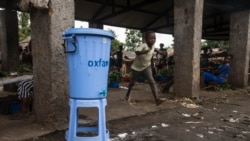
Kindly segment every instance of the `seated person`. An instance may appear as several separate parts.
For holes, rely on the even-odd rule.
[[[16,114],[12,115],[11,115],[9,119],[14,120],[22,119],[28,117],[30,109],[32,99],[33,95],[33,79],[27,79],[29,80],[24,80],[19,83],[18,86],[17,92],[18,98],[19,99],[21,100],[21,111]]]
[[[214,82],[220,84],[224,83],[230,71],[230,62],[233,57],[233,55],[229,54],[227,55],[226,55],[223,62],[214,70],[209,69],[203,72],[203,81],[206,86],[210,83],[208,82]]]

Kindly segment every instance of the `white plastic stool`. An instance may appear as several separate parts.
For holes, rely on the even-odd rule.
[[[70,109],[70,113],[69,128],[66,132],[66,133],[65,137],[67,141],[108,141],[109,139],[109,132],[106,128],[106,123],[105,108],[107,104],[106,98],[100,99],[87,100],[79,99],[74,99],[70,98],[69,101]],[[79,127],[78,124],[78,108],[82,108],[80,107],[97,107],[98,109],[98,125],[95,127]],[[81,137],[83,136],[77,136],[77,133],[85,133],[87,132],[98,133],[98,135],[97,136],[85,137],[87,136]]]

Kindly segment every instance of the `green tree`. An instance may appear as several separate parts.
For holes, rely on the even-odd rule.
[[[219,48],[221,50],[228,50],[229,46],[229,42],[227,41],[218,41],[210,40],[206,40],[202,42],[202,48],[208,47],[215,48]]]
[[[114,36],[114,38],[111,43],[111,53],[118,50],[119,49],[119,45],[123,45],[122,44],[119,40],[115,39],[117,38],[117,36],[114,30],[110,29],[107,30],[110,31]]]
[[[18,22],[19,36],[19,40],[21,41],[25,39],[29,36],[31,36],[30,20],[30,14],[28,13],[27,13],[22,12],[18,13]]]
[[[139,45],[140,43],[141,45],[142,39],[142,34],[139,30],[131,29],[126,29],[125,32],[126,36],[125,43],[126,49],[130,51],[134,51],[135,47]]]

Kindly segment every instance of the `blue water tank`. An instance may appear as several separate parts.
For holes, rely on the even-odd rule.
[[[106,98],[107,94],[107,87],[109,66],[109,62],[111,45],[111,40],[115,37],[111,32],[100,29],[88,28],[70,28],[63,33],[65,52],[67,55],[68,74],[69,80],[69,93],[71,98],[84,99],[93,99]]]

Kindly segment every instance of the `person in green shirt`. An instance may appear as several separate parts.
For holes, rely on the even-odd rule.
[[[151,88],[154,99],[157,106],[161,104],[164,101],[157,97],[158,91],[155,80],[154,79],[152,73],[151,64],[151,60],[153,56],[155,50],[155,46],[154,45],[156,41],[156,37],[155,32],[151,31],[147,31],[149,32],[146,32],[145,37],[146,43],[144,43],[137,47],[135,51],[136,56],[131,66],[132,72],[132,78],[128,86],[128,90],[125,96],[125,100],[128,101],[130,101],[130,93],[137,80],[141,75],[145,77],[148,81]]]

